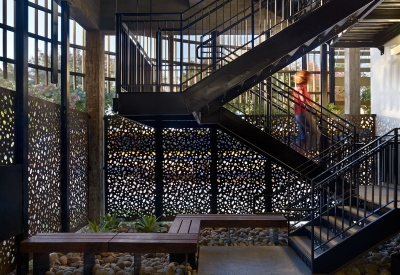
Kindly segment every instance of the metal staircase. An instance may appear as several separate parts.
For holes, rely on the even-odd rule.
[[[309,185],[303,185],[309,188],[308,195],[296,201],[292,201],[288,208],[289,226],[289,244],[310,268],[316,274],[330,274],[348,262],[389,238],[398,232],[400,227],[400,212],[398,208],[399,145],[399,129],[395,129],[362,147],[332,167],[327,171],[313,178]],[[350,187],[344,187],[348,183]],[[290,193],[290,187],[286,190]]]
[[[287,215],[289,219],[290,244],[314,273],[330,273],[398,231],[400,218],[397,208],[398,161],[398,128],[361,148],[355,148],[357,139],[354,127],[317,104],[310,109],[315,115],[321,135],[312,148],[293,147],[296,126],[292,114],[294,90],[272,77],[274,73],[357,22],[357,18],[364,16],[382,1],[348,0],[313,1],[306,7],[277,5],[277,3],[293,3],[297,1],[260,1],[256,6],[253,1],[247,5],[232,7],[232,0],[214,2],[204,6],[198,5],[182,14],[117,14],[117,57],[116,84],[118,96],[114,106],[119,114],[151,126],[186,127],[200,123],[205,126],[214,124],[278,163],[291,172],[292,183],[275,192],[274,196],[287,196]],[[254,21],[265,13],[274,22],[264,29]],[[245,40],[239,43],[223,40],[236,32]],[[305,188],[305,197],[292,198],[296,188]],[[250,35],[244,35],[249,20],[252,29]],[[236,11],[221,19],[218,15],[232,10]],[[197,56],[191,61],[191,52]],[[175,41],[180,42],[176,48]]]

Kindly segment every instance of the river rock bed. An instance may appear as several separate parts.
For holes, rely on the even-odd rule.
[[[274,246],[278,245],[283,246],[287,246],[287,232],[286,228],[275,229],[267,228],[204,228],[199,235],[199,244],[205,246]],[[334,275],[391,275],[391,254],[400,252],[400,234],[385,243],[378,246],[349,264],[340,270],[334,273]],[[96,253],[95,265],[93,268],[93,275],[129,275],[133,274],[134,253]],[[169,254],[163,253],[150,253],[148,254],[142,254],[141,259],[142,266],[139,274],[144,275],[184,275],[185,263],[169,262]],[[79,275],[83,274],[83,253],[50,253],[50,269],[45,275]],[[188,275],[197,275],[196,270],[188,264]],[[33,274],[31,269],[29,275]],[[128,232],[132,230],[129,227]]]

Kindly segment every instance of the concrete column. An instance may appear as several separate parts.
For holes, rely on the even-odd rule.
[[[100,216],[105,213],[104,189],[103,162],[104,140],[103,134],[104,130],[103,121],[105,104],[104,85],[105,78],[104,73],[105,52],[104,51],[104,36],[102,32],[98,31],[86,31],[86,46],[87,48],[85,60],[85,79],[86,101],[86,107],[89,117],[89,169],[88,173],[89,191],[88,205],[89,211],[89,220],[94,220],[99,221]]]
[[[360,48],[346,48],[345,51],[345,114],[360,114]]]

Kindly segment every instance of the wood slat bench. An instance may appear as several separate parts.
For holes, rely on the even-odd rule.
[[[169,230],[169,233],[199,233],[201,227],[225,227],[229,228],[240,227],[269,227],[278,228],[287,226],[287,219],[281,214],[270,213],[266,214],[244,214],[240,215],[230,214],[203,214],[181,215],[177,215],[172,224]]]
[[[133,252],[135,261],[134,266],[134,275],[139,274],[141,262],[141,253],[169,253],[173,252],[186,254],[186,261],[189,253],[197,253],[198,234],[173,234],[151,233],[53,233],[41,233],[21,242],[21,253],[33,253],[33,275],[44,275],[49,268],[49,253],[54,252],[84,252],[84,275],[91,275],[93,266],[95,261],[95,252]]]
[[[201,227],[225,227],[229,228],[242,227],[267,227],[278,228],[287,226],[287,219],[281,214],[270,213],[266,214],[241,214],[243,215],[230,214],[178,214],[175,218],[167,234],[185,234],[189,233],[199,235]],[[192,266],[196,266],[195,257],[195,253],[186,255],[175,253],[170,253],[170,260],[178,262],[185,260],[187,263],[187,258]],[[228,230],[228,243],[230,243],[230,230]]]

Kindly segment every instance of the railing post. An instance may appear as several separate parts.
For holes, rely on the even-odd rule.
[[[61,105],[61,165],[61,232],[69,232],[70,228],[70,210],[69,206],[70,202],[69,190],[70,182],[70,171],[69,167],[70,157],[70,133],[69,110],[70,94],[69,87],[70,83],[69,70],[69,40],[70,30],[69,26],[70,14],[70,4],[66,1],[62,1],[61,4],[62,9],[61,30]]]
[[[116,26],[115,24],[116,32],[115,42],[116,44],[115,48],[116,50],[116,64],[115,79],[115,83],[116,95],[118,96],[121,92],[121,16],[120,14],[116,14]]]
[[[311,242],[311,271],[313,271],[314,255],[314,223],[315,209],[314,211],[315,203],[315,199],[314,180],[311,180],[311,220]]]
[[[398,132],[399,128],[396,128],[394,132],[395,136],[395,140],[394,141],[395,145],[394,150],[394,180],[394,202],[396,210],[398,208],[397,203],[398,198],[397,193],[398,189],[399,165],[399,146],[398,141],[399,143],[398,135],[399,133]]]
[[[255,28],[255,23],[254,6],[254,1],[251,1],[251,21],[252,43],[251,42],[252,48],[254,48],[254,44]],[[259,12],[261,13],[261,9]]]
[[[183,90],[183,70],[183,16],[181,13],[180,18],[180,71],[180,84],[179,82],[180,92],[184,91]]]
[[[162,91],[161,90],[160,87],[161,81],[160,83],[161,78],[162,60],[162,40],[161,31],[159,30],[157,30],[156,35],[156,70],[155,74],[156,82],[156,87],[155,91],[158,92]]]
[[[212,69],[214,73],[217,69],[217,33],[218,32],[214,31],[211,33],[212,43],[212,47],[211,51],[212,59]]]

